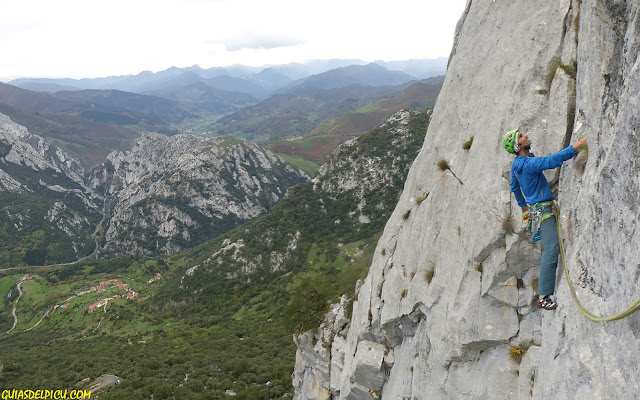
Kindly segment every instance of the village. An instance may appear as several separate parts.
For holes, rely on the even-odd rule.
[[[122,291],[126,293],[123,294],[118,294],[104,298],[88,306],[88,311],[91,312],[106,305],[111,299],[122,298],[129,300],[131,300],[137,297],[139,293],[134,291],[130,286],[116,279],[112,279],[110,280],[102,281],[97,285],[92,287],[86,291],[80,292],[66,300],[60,307],[68,307],[69,302],[75,297],[92,292],[103,292],[111,286],[115,286]],[[161,278],[161,273],[156,273],[154,277],[150,278],[146,283],[151,283]],[[58,307],[57,305],[54,309]]]
[[[91,312],[106,305],[109,300],[118,298],[130,300],[134,299],[140,294],[134,291],[130,286],[117,279],[109,279],[101,282],[87,290],[79,292],[63,301],[62,303],[56,304],[53,308],[54,311],[60,308],[68,308],[70,303],[74,298],[94,292],[100,293],[105,291],[111,287],[115,287],[126,293],[120,294],[116,294],[109,297],[106,297],[88,306],[88,311]],[[36,280],[41,278],[37,275],[26,274],[19,278],[19,283],[29,280]],[[146,283],[152,283],[158,280],[163,276],[159,273],[156,273],[154,277],[150,278]]]
[[[110,300],[118,299],[133,300],[139,296],[139,292],[137,292],[128,284],[119,279],[110,279],[101,281],[96,285],[86,290],[81,291],[67,298],[61,302],[48,309],[42,316],[38,322],[23,331],[29,331],[36,327],[46,318],[51,316],[56,310],[69,308],[71,303],[75,298],[92,293],[101,293],[109,291],[108,295],[93,303],[88,305],[86,309],[88,313],[92,313],[96,310],[104,307],[106,313],[106,306]],[[39,275],[27,273],[19,277],[16,287],[8,292],[7,296],[11,297],[12,290],[18,290],[18,296],[13,302],[13,309],[11,314],[14,320],[12,327],[5,333],[10,333],[16,326],[18,322],[17,307],[20,300],[23,296],[22,284],[28,281],[36,281],[42,279]],[[152,277],[144,281],[148,285],[161,279],[162,275],[156,272]]]

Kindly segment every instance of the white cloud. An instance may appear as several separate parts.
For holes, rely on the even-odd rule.
[[[113,0],[101,3],[83,0],[22,0],[3,4],[3,11],[0,15],[0,48],[4,49],[0,62],[0,80],[22,76],[90,77],[124,74],[134,74],[144,70],[158,71],[174,66],[182,67],[197,64],[204,68],[237,63],[251,65],[277,64],[323,58],[358,58],[369,61],[448,56],[453,40],[454,29],[467,0],[383,0],[329,0],[319,1],[289,0]]]
[[[304,40],[299,38],[280,36],[269,33],[256,33],[254,32],[221,39],[205,41],[208,43],[215,45],[220,45],[224,47],[226,51],[233,52],[249,49],[274,49],[282,47],[289,47],[304,44]]]

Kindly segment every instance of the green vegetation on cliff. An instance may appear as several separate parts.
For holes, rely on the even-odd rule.
[[[18,193],[0,190],[0,261],[0,265],[7,267],[23,263],[30,265],[40,265],[73,261],[92,252],[96,246],[93,237],[93,230],[100,219],[100,211],[89,207],[78,193],[82,190],[81,186],[64,175],[51,169],[36,171],[29,167],[5,162],[0,168],[10,176],[17,176],[24,190]],[[45,186],[57,186],[68,190],[49,190]]]

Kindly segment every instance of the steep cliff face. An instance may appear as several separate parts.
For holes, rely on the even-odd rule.
[[[90,253],[95,247],[92,235],[100,216],[101,197],[84,183],[84,170],[78,161],[62,150],[39,136],[30,134],[26,128],[13,122],[6,116],[0,113],[0,210],[0,265],[14,265],[20,262],[26,262],[32,265],[70,261]]]
[[[106,193],[108,197],[111,217],[104,251],[108,254],[120,254],[133,252],[170,254],[193,246],[228,230],[241,223],[264,213],[283,197],[289,187],[305,181],[307,176],[301,171],[295,170],[273,154],[249,142],[224,139],[207,139],[189,135],[166,136],[152,133],[145,133],[131,151],[126,153],[113,153],[109,155],[110,165],[96,172],[94,180],[96,185],[107,183]]]
[[[633,350],[640,345],[640,314],[612,323],[595,323],[582,316],[575,306],[559,270],[556,293],[560,307],[554,312],[540,312],[531,305],[537,289],[539,252],[520,231],[520,210],[509,192],[509,170],[512,159],[501,147],[502,135],[517,126],[531,136],[535,154],[553,154],[583,134],[589,135],[588,159],[570,161],[547,177],[557,184],[561,226],[565,240],[570,275],[582,303],[596,314],[611,315],[625,308],[640,295],[637,227],[640,164],[637,159],[640,112],[638,108],[640,1],[538,1],[524,2],[470,0],[458,27],[444,87],[438,100],[423,148],[411,168],[401,198],[380,239],[368,276],[358,291],[351,320],[345,324],[337,307],[320,330],[297,337],[296,398],[386,399],[467,398],[501,399],[552,398],[632,399],[640,397],[640,379]],[[473,135],[474,141],[468,152],[460,146]],[[438,168],[439,160],[446,160],[451,169]]]

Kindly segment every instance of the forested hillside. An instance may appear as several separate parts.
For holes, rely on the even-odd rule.
[[[353,293],[355,282],[366,275],[378,238],[402,190],[406,174],[423,141],[431,111],[420,113],[402,112],[394,115],[382,126],[342,145],[331,157],[315,179],[294,188],[267,214],[196,248],[167,258],[132,256],[100,261],[87,261],[72,267],[41,269],[16,286],[24,271],[5,272],[0,278],[0,332],[0,347],[13,350],[0,356],[0,386],[4,389],[31,387],[81,387],[101,375],[114,374],[121,378],[121,383],[98,394],[101,399],[144,398],[162,399],[171,398],[222,399],[233,393],[244,399],[270,399],[292,396],[291,377],[295,355],[292,332],[317,326],[329,305],[341,295]],[[16,307],[17,326],[10,312]],[[100,304],[107,294],[111,300]]]

